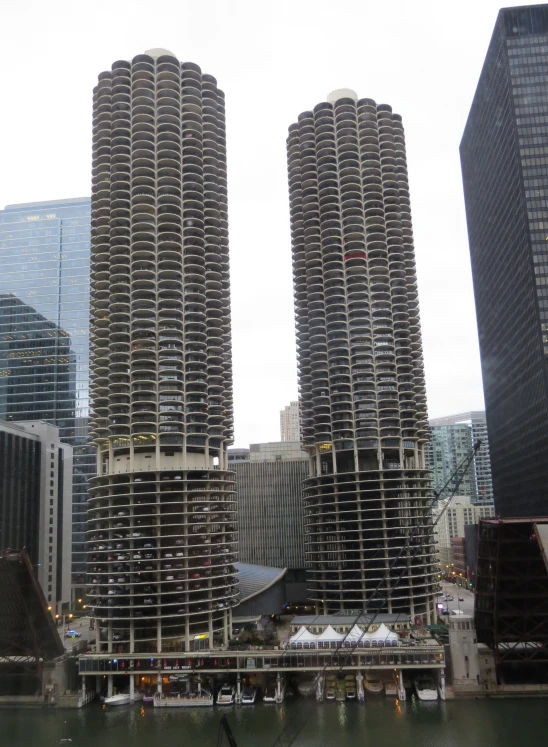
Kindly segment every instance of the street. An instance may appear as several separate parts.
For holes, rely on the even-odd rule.
[[[72,651],[73,646],[77,645],[81,641],[95,641],[95,631],[89,629],[90,620],[87,616],[70,621],[66,621],[64,628],[60,625],[58,629],[59,634],[67,651]],[[65,631],[73,629],[82,636],[75,639],[69,638],[65,638]]]
[[[474,594],[470,591],[459,587],[454,583],[442,581],[443,593],[453,596],[453,602],[443,602],[443,603],[452,615],[452,610],[459,610],[466,615],[474,615]],[[443,601],[441,595],[437,598],[440,603]],[[447,620],[447,616],[440,616]],[[460,597],[464,601],[458,601]]]

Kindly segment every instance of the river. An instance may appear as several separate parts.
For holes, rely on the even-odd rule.
[[[22,710],[0,711],[0,746],[5,747],[50,747],[61,744],[74,747],[216,747],[221,713],[226,713],[239,747],[270,747],[289,720],[304,721],[304,726],[293,747],[355,747],[360,744],[379,747],[518,747],[524,744],[536,747],[546,744],[547,724],[546,700],[472,700],[431,703],[419,702],[414,698],[402,703],[389,699],[378,698],[366,704],[350,703],[346,704],[324,703],[299,699],[280,706],[257,704],[253,706],[165,711],[141,706],[125,706],[106,711],[95,703],[82,710]]]

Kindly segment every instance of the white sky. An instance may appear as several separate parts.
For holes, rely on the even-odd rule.
[[[99,73],[119,59],[129,59],[147,49],[163,47],[215,76],[226,94],[236,445],[279,439],[279,410],[297,396],[297,384],[285,143],[288,126],[335,88],[348,87],[401,113],[406,133],[430,417],[484,407],[458,147],[501,0],[461,0],[456,4],[433,0],[146,0],[0,0],[1,115],[0,120],[0,208],[11,203],[84,196],[90,193],[91,127],[91,95]]]

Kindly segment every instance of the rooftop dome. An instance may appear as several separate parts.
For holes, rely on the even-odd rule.
[[[338,89],[328,94],[327,98],[327,102],[334,104],[338,100],[342,98],[349,98],[357,101],[358,98],[357,93],[350,89],[342,88],[344,89]]]
[[[170,51],[166,49],[160,48],[155,48],[146,50],[145,54],[155,59],[156,59],[162,56],[170,56],[176,58],[176,55]]]

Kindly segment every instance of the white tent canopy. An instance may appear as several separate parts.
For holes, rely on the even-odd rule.
[[[316,642],[319,637],[311,633],[304,626],[300,626],[302,627],[291,637],[289,642],[292,643]]]
[[[351,630],[346,634],[345,638],[345,642],[354,642],[361,641],[369,637],[367,634],[366,634],[355,624]]]
[[[388,627],[383,623],[377,628],[377,630],[373,633],[368,636],[377,640],[398,640],[398,635],[394,632],[390,631]]]
[[[337,642],[343,640],[345,634],[338,633],[330,624],[324,630],[317,638],[318,641],[335,641]]]

